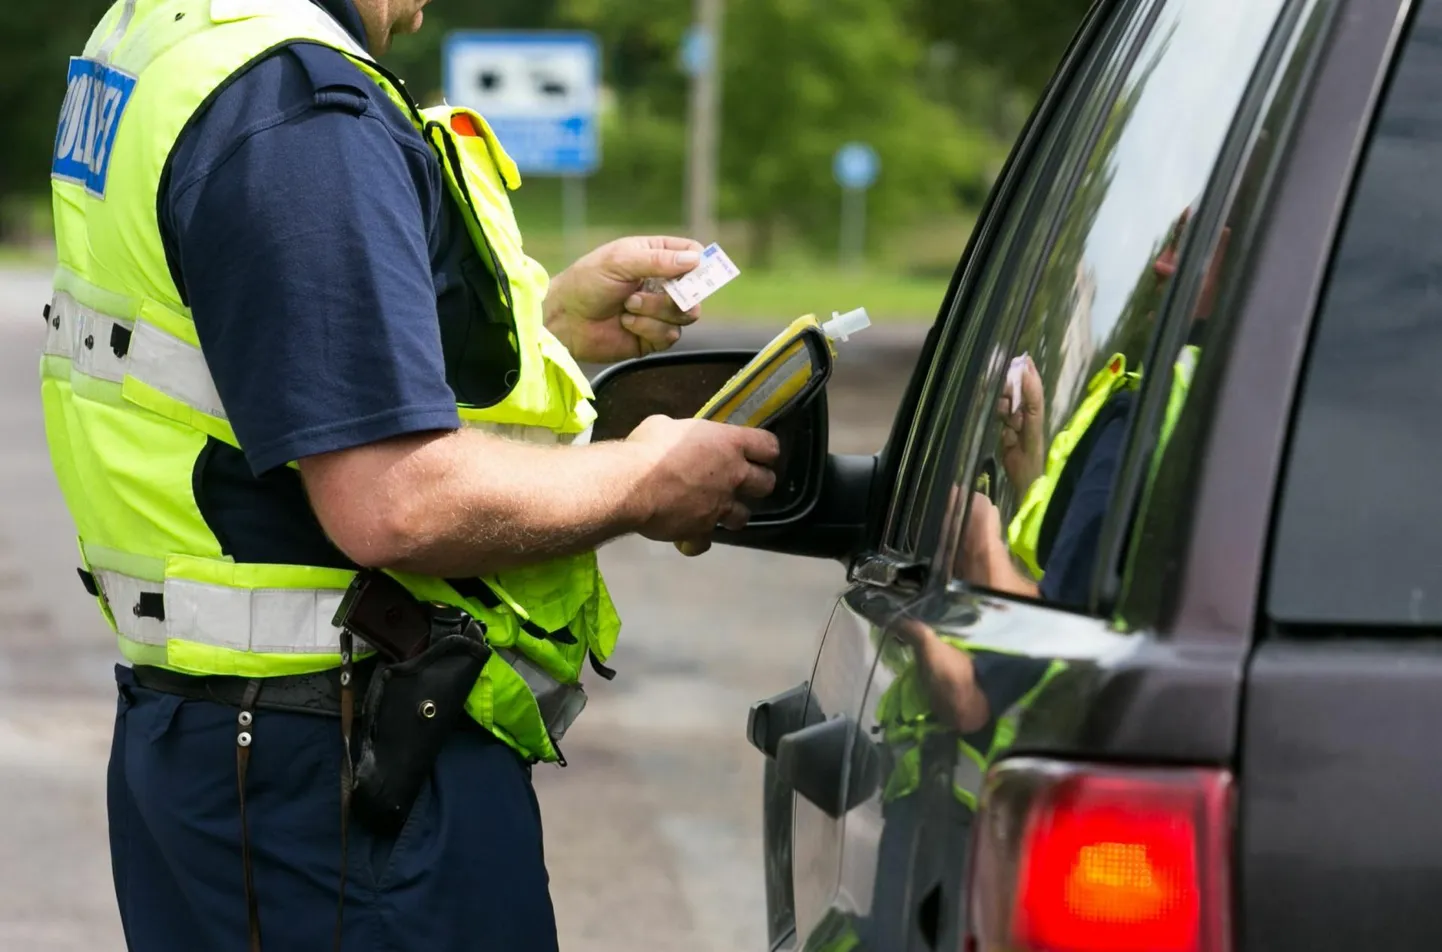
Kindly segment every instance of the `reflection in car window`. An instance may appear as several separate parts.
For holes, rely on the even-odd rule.
[[[1442,413],[1442,377],[1436,369],[1442,342],[1438,303],[1442,274],[1437,251],[1442,232],[1442,77],[1435,66],[1442,54],[1442,1],[1430,0],[1419,9],[1373,135],[1338,247],[1314,335],[1281,495],[1271,573],[1269,612],[1277,621],[1324,625],[1431,626],[1442,624],[1442,505],[1436,488],[1442,469],[1442,447],[1437,420]]]
[[[944,434],[951,429],[958,400],[947,398],[962,389],[971,341],[985,337],[987,320],[992,314],[1013,312],[1021,306],[1027,284],[1016,276],[1034,274],[1046,241],[1038,223],[1053,221],[1059,212],[1062,196],[1051,184],[1059,168],[1071,168],[1080,160],[1087,138],[1083,130],[1094,127],[1123,78],[1154,0],[1139,0],[1118,12],[1096,41],[1064,96],[1049,115],[1038,118],[1047,122],[1039,141],[1018,171],[1025,174],[1005,202],[997,205],[995,231],[989,246],[978,248],[986,257],[974,283],[975,290],[962,298],[965,316],[959,322],[965,336],[955,352],[940,351],[940,360],[949,360],[935,418],[913,437],[918,458],[916,475],[902,479],[918,488],[905,498],[899,524],[904,530],[897,544],[902,552],[917,553],[928,524],[932,523],[929,491],[937,479],[952,480],[950,457],[943,458]],[[1004,361],[1003,341],[990,341],[983,363]]]
[[[1010,751],[1022,717],[1068,668],[1064,661],[978,646],[966,634],[978,616],[974,603],[955,601],[934,615],[935,627],[912,613],[899,617],[884,632],[876,631],[878,661],[868,693],[851,763],[850,789],[856,800],[848,815],[848,847],[843,853],[841,884],[856,915],[852,924],[863,947],[871,949],[916,948],[917,908],[933,903],[926,948],[962,948],[966,925],[964,909],[946,906],[964,895],[973,822],[987,770]]]
[[[955,502],[969,501],[950,549],[955,576],[978,586],[1075,608],[1088,607],[1097,549],[1145,372],[1143,363],[1158,325],[1157,314],[1177,266],[1177,257],[1245,90],[1281,6],[1281,0],[1175,0],[1160,11],[1077,176],[1051,248],[1012,348],[1000,390],[977,397],[972,428],[986,433],[975,470],[964,457]],[[1193,366],[1200,351],[1194,346],[1171,358]],[[1174,380],[1190,380],[1189,365],[1174,375]]]

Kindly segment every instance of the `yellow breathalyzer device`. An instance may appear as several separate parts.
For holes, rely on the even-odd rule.
[[[871,324],[865,308],[837,315],[823,324],[813,315],[802,316],[764,347],[750,362],[733,376],[696,414],[696,418],[729,424],[761,428],[775,422],[790,409],[803,404],[827,383],[831,374],[838,340],[843,341]]]
[[[823,324],[813,315],[802,316],[778,335],[724,385],[696,414],[696,418],[734,425],[761,428],[776,422],[790,410],[803,405],[826,385],[832,372],[837,343],[870,326],[870,318],[864,308],[836,315]],[[692,554],[689,543],[679,542],[674,546],[684,554]]]

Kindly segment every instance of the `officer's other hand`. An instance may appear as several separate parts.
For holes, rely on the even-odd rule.
[[[612,363],[665,350],[679,341],[683,328],[699,318],[699,308],[682,313],[664,290],[647,288],[648,279],[672,279],[692,271],[699,263],[703,245],[689,239],[664,236],[622,238],[598,248],[554,278],[545,302],[545,323],[580,362]]]
[[[1045,394],[1042,380],[1036,365],[1028,355],[1021,377],[1020,406],[1013,406],[1012,394],[1004,392],[998,402],[997,410],[1002,422],[1000,438],[1002,465],[1011,484],[1019,495],[1024,495],[1034,481],[1042,475],[1045,467]]]
[[[638,492],[643,502],[639,532],[651,540],[676,542],[685,555],[698,555],[710,548],[710,538],[718,525],[737,532],[745,527],[751,516],[743,500],[765,498],[775,489],[776,478],[772,468],[779,456],[780,448],[776,436],[766,431],[692,419],[680,420],[654,415],[637,427],[625,441],[638,453],[643,473]]]
[[[996,564],[1006,556],[999,511],[989,498],[980,493],[972,493],[970,507],[963,527],[961,544],[958,553],[960,577],[973,584],[989,587],[995,586]]]
[[[1004,535],[1000,512],[986,495],[973,492],[957,553],[957,575],[972,585],[999,592],[1035,599],[1040,595],[1039,586],[1018,570],[1012,561],[1009,547]]]

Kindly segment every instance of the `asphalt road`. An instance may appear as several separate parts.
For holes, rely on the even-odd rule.
[[[536,780],[546,822],[547,854],[564,950],[755,952],[765,947],[761,854],[760,761],[742,738],[749,703],[807,678],[814,644],[844,581],[840,565],[719,548],[703,559],[683,560],[670,548],[627,538],[604,549],[603,563],[626,626],[614,664],[621,676],[594,689],[585,715],[566,740],[567,768],[539,768]],[[123,949],[110,878],[104,808],[104,775],[114,706],[112,639],[76,580],[73,529],[55,486],[44,444],[36,376],[48,279],[39,272],[0,271],[0,750],[0,949],[30,952],[92,952]],[[854,339],[833,385],[832,449],[841,452],[868,452],[881,446],[920,339],[914,331],[879,328],[870,341]],[[760,344],[766,335],[696,332],[690,346]]]

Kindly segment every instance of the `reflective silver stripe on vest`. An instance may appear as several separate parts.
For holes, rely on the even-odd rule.
[[[147,323],[136,323],[128,355],[130,375],[191,408],[220,419],[227,418],[206,362],[199,348],[172,336]]]
[[[536,699],[544,723],[553,743],[559,743],[569,728],[580,715],[587,702],[587,697],[580,684],[562,684],[514,649],[499,649],[497,653],[520,674]]]
[[[1178,377],[1186,387],[1190,387],[1194,378],[1199,359],[1200,349],[1197,345],[1189,345],[1184,347],[1175,364],[1175,370]]]
[[[58,292],[52,301],[51,321],[45,347],[46,355],[69,358],[75,371],[96,378],[119,383],[128,375],[189,407],[224,420],[225,414],[206,362],[200,349],[149,324],[105,314],[81,304],[68,292]],[[128,344],[119,354],[113,345],[117,326],[122,329],[121,338],[128,337]]]
[[[958,748],[957,761],[953,770],[953,782],[956,788],[979,797],[985,777],[985,772],[975,759],[964,750]]]
[[[163,595],[164,587],[162,583],[142,580],[116,572],[96,569],[93,573],[102,597],[111,611],[120,634],[133,641],[147,645],[164,646],[167,640],[166,622],[157,618],[141,617],[138,613],[141,594]]]
[[[47,355],[71,359],[74,370],[90,377],[120,383],[127,375],[191,408],[221,420],[228,420],[202,350],[147,323],[109,315],[79,303],[70,293],[61,291],[54,295],[44,351]],[[465,426],[513,440],[543,445],[578,444],[589,442],[590,431],[580,434],[560,434],[545,427],[465,420]],[[117,327],[122,328],[122,337],[128,337],[128,346],[118,355],[112,344]]]
[[[242,589],[211,585],[183,579],[168,579],[164,584],[166,629],[170,638],[204,643],[215,646],[256,653],[338,654],[340,632],[331,623],[343,597],[343,591],[327,589]]]
[[[242,589],[171,578],[162,583],[141,580],[114,571],[98,570],[93,574],[122,636],[145,645],[164,646],[168,640],[182,640],[215,647],[258,653],[297,654],[339,654],[339,630],[330,625],[344,592],[330,589]],[[163,595],[165,620],[138,615],[142,593]]]
[[[116,355],[111,343],[115,327],[119,326],[126,334],[132,331],[135,322],[109,316],[79,304],[69,293],[59,292],[52,301],[50,318],[44,350],[47,355],[67,358],[72,361],[74,369],[85,375],[119,383],[126,373],[126,360]]]
[[[161,583],[144,580],[102,568],[93,573],[102,596],[110,608],[121,636],[142,644],[163,647],[172,639],[238,651],[280,654],[339,654],[339,630],[330,625],[345,592],[337,589],[243,589],[173,578]],[[552,741],[558,743],[586,707],[587,697],[580,684],[563,684],[514,649],[499,649],[498,654],[520,674],[535,698]],[[142,594],[163,595],[164,620],[139,615]],[[358,643],[357,651],[368,651],[364,643]]]

